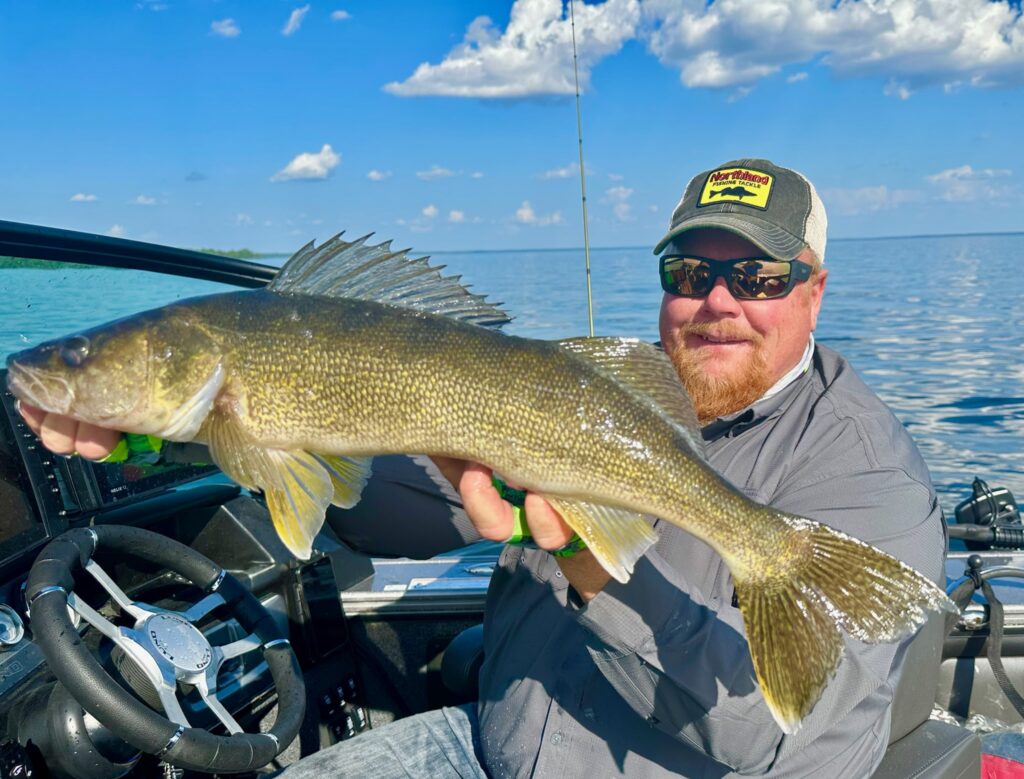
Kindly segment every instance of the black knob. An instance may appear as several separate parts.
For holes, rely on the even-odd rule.
[[[967,558],[967,565],[970,570],[980,572],[984,562],[982,556],[977,554],[973,554]]]

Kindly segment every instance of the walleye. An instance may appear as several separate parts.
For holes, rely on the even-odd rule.
[[[657,538],[646,515],[659,516],[709,543],[731,569],[758,681],[771,711],[784,732],[795,732],[839,664],[843,631],[862,642],[890,642],[907,635],[926,620],[927,612],[951,607],[942,590],[917,572],[875,548],[815,522],[753,503],[708,466],[695,414],[671,364],[657,348],[632,338],[578,338],[549,342],[505,335],[493,328],[509,320],[503,312],[421,260],[362,239],[349,243],[337,236],[316,249],[310,243],[292,257],[266,289],[205,296],[171,304],[30,349],[8,358],[8,386],[16,396],[42,408],[112,429],[208,444],[213,461],[236,483],[264,493],[277,532],[292,552],[306,559],[329,503],[348,508],[357,502],[377,453],[424,453],[479,461],[547,499],[618,581],[627,581],[638,558]]]

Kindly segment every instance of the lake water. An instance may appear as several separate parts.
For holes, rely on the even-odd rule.
[[[975,475],[1024,497],[1024,233],[1009,235],[832,241],[828,253],[829,280],[816,338],[842,352],[910,430],[926,459],[948,515],[969,490]],[[224,288],[204,282],[107,269],[0,270],[0,352],[5,353],[140,309]],[[505,307],[515,318],[507,331],[547,339],[587,333],[583,250],[531,251],[434,253],[435,260]],[[591,250],[595,329],[598,335],[629,335],[656,340],[659,297],[655,259],[645,247]]]

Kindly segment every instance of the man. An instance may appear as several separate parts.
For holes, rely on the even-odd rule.
[[[721,777],[734,775],[868,777],[884,754],[889,728],[889,709],[905,645],[864,646],[848,639],[843,661],[820,701],[796,734],[784,735],[772,718],[756,684],[728,570],[712,549],[674,526],[656,521],[660,540],[638,563],[629,584],[612,581],[588,550],[553,556],[572,539],[570,529],[542,498],[527,494],[524,514],[536,548],[506,545],[491,583],[485,618],[485,654],[478,706],[448,709],[407,718],[301,761],[288,771],[288,776],[538,776]],[[924,464],[902,426],[837,353],[814,343],[813,335],[826,283],[824,207],[805,177],[764,160],[732,161],[693,178],[673,214],[669,231],[656,247],[664,293],[660,316],[661,339],[694,401],[711,463],[747,496],[781,510],[819,520],[887,550],[937,580],[941,578],[944,543],[940,510]],[[437,459],[437,468],[459,489],[466,513],[481,537],[503,541],[513,533],[513,510],[492,484],[490,471],[477,464]],[[103,452],[112,442],[102,433],[27,411],[26,417],[58,451]]]

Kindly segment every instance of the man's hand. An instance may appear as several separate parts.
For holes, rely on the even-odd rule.
[[[69,417],[48,412],[23,402],[18,402],[18,409],[29,428],[39,437],[45,447],[58,454],[69,454],[76,453],[88,459],[97,460],[107,456],[116,446],[120,438],[119,432],[75,420]]]
[[[460,493],[467,514],[482,537],[494,541],[506,541],[513,533],[513,513],[511,504],[502,499],[492,483],[492,471],[481,464],[446,457],[431,457],[441,472]],[[527,492],[524,505],[525,517],[534,543],[543,550],[554,550],[566,545],[574,535],[573,531],[547,501],[538,495]],[[568,581],[585,601],[590,601],[611,579],[588,549],[567,558],[556,558]]]

